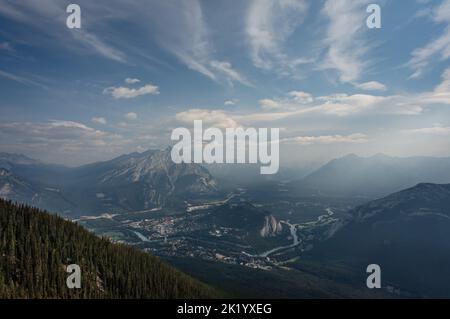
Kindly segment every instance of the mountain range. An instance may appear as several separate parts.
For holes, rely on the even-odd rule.
[[[314,193],[322,195],[328,195],[348,197],[364,197],[368,199],[376,199],[401,190],[407,188],[414,186],[419,183],[450,183],[450,158],[422,157],[413,157],[405,158],[391,157],[383,154],[379,154],[366,158],[351,154],[341,158],[335,159],[329,162],[317,170],[302,179],[298,180],[292,184],[294,188],[303,193]]]
[[[61,166],[44,164],[21,155],[0,153],[0,196],[20,202],[24,202],[45,209],[58,212],[67,215],[75,215],[88,212],[92,214],[106,212],[117,212],[142,210],[155,208],[167,205],[181,205],[185,199],[212,195],[217,192],[217,183],[205,168],[196,164],[174,164],[170,158],[170,151],[168,149],[160,151],[151,150],[143,153],[134,153],[121,156],[111,160],[72,168]]]

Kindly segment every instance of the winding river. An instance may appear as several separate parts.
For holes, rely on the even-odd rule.
[[[257,256],[259,257],[267,257],[272,254],[278,251],[286,249],[292,248],[300,244],[296,229],[296,225],[294,225],[284,221],[281,221],[281,223],[286,224],[290,229],[290,233],[293,239],[293,243],[290,245],[286,246],[282,246],[269,250]]]

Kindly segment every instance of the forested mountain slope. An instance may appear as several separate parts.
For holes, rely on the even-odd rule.
[[[0,298],[205,298],[217,296],[217,292],[208,286],[163,263],[157,258],[126,245],[112,243],[106,239],[97,237],[80,226],[61,218],[24,205],[18,205],[0,199]],[[78,264],[81,269],[81,289],[69,289],[66,284],[66,279],[70,274],[65,272],[68,264]]]

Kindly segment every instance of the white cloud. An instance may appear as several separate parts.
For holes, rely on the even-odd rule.
[[[358,133],[348,135],[334,135],[312,136],[302,136],[286,138],[281,140],[281,143],[290,143],[302,145],[323,144],[347,143],[365,143],[369,141],[368,137],[364,134]]]
[[[433,9],[433,14],[434,12],[433,19],[437,22],[445,22],[449,23],[450,21],[450,1],[448,0],[443,0],[441,4]]]
[[[414,71],[410,78],[415,79],[421,77],[426,70],[430,63],[434,62],[435,60],[442,61],[447,60],[450,56],[450,0],[444,0],[441,4],[435,7],[431,11],[431,17],[435,23],[446,23],[447,25],[443,32],[443,33],[433,39],[423,47],[415,49],[411,54],[412,56],[408,64]]]
[[[367,82],[359,84],[355,84],[355,87],[363,90],[370,91],[383,91],[387,90],[387,87],[383,84],[379,82],[375,81],[369,81],[371,82]]]
[[[115,99],[119,99],[123,98],[128,99],[135,98],[139,96],[146,95],[156,95],[160,93],[159,91],[159,87],[151,84],[148,84],[136,89],[135,88],[119,87],[111,87],[107,88],[102,92],[105,94],[109,94],[115,98]]]
[[[224,103],[225,106],[231,106],[236,104],[238,102],[235,100],[226,100]]]
[[[437,93],[449,93],[450,91],[450,68],[449,68],[445,70],[444,71],[441,76],[442,82],[435,88],[434,92]]]
[[[271,99],[263,99],[259,101],[259,103],[264,110],[274,110],[282,108],[283,104],[281,102]]]
[[[319,97],[316,99],[322,102],[319,109],[326,114],[341,116],[346,116],[356,114],[381,114],[404,115],[417,115],[423,112],[423,107],[419,101],[415,101],[409,97],[400,95],[384,96],[377,96],[366,94],[356,94],[352,95],[342,94],[337,94],[335,95]]]
[[[232,85],[234,81],[243,84],[247,86],[252,86],[252,85],[245,77],[235,70],[234,70],[229,62],[219,61],[211,61],[210,64],[212,68],[218,71],[224,75],[229,80],[229,84]]]
[[[20,122],[4,123],[0,124],[0,143],[13,143],[35,149],[42,148],[46,150],[66,150],[70,152],[79,151],[84,151],[87,149],[95,149],[95,147],[110,146],[120,146],[124,141],[121,135],[94,129],[78,122],[56,120],[52,120],[47,122]]]
[[[104,125],[107,123],[106,119],[103,117],[93,117],[91,120],[92,123]]]
[[[420,100],[423,103],[429,105],[435,104],[439,104],[450,105],[450,67],[443,72],[441,76],[442,80],[440,84],[436,86],[434,90],[430,92],[425,92],[420,94],[415,98]]]
[[[310,104],[314,101],[314,97],[309,93],[301,91],[292,91],[287,94],[287,97],[279,99],[260,99],[259,103],[263,109],[268,111],[273,110],[296,110],[302,107],[306,104]]]
[[[302,22],[308,7],[306,1],[302,0],[252,0],[249,9],[246,20],[246,32],[250,48],[250,55],[255,66],[264,69],[269,69],[278,68],[283,73],[289,72],[296,68],[298,65],[312,62],[308,59],[296,58],[289,58],[283,51],[283,45],[296,29]]]
[[[6,151],[25,150],[31,154],[35,154],[52,162],[62,160],[65,164],[76,163],[90,159],[97,160],[103,155],[108,154],[114,154],[122,150],[129,142],[120,135],[113,133],[94,129],[78,122],[58,120],[53,120],[44,122],[20,122],[0,123],[0,146]]]
[[[126,78],[125,81],[125,83],[130,84],[135,84],[141,82],[139,79],[135,78]]]
[[[330,116],[346,117],[351,116],[377,114],[406,115],[418,115],[423,111],[424,106],[418,105],[417,97],[393,96],[377,96],[365,94],[356,94],[352,95],[344,94],[337,94],[326,96],[312,97],[298,101],[289,94],[287,98],[277,99],[264,99],[259,102],[265,112],[261,112],[250,114],[235,115],[233,118],[238,121],[247,125],[254,125],[251,123],[257,123],[270,122],[307,116],[321,116],[325,115]],[[305,95],[301,94],[302,98]]]
[[[337,71],[339,76],[340,81],[345,83],[352,82],[358,79],[366,65],[363,58],[368,51],[368,47],[364,37],[362,36],[367,28],[365,23],[366,15],[366,7],[369,1],[365,0],[361,1],[347,0],[327,0],[322,11],[329,21],[325,37],[322,44],[327,49],[326,56],[319,69],[329,69]]]
[[[194,120],[202,120],[204,127],[207,126],[216,127],[221,129],[238,127],[239,126],[238,122],[221,110],[192,109],[186,111],[177,113],[175,119],[180,123],[182,123],[191,127],[193,126]]]
[[[434,126],[435,127],[423,128],[405,130],[402,132],[409,134],[419,134],[434,135],[445,136],[450,135],[450,127]]]
[[[421,114],[427,109],[439,105],[450,105],[450,68],[443,72],[441,84],[436,86],[434,90],[414,94],[396,95],[387,95],[355,94],[351,95],[344,93],[335,94],[326,96],[311,97],[312,102],[305,104],[295,100],[290,93],[287,97],[276,99],[263,99],[258,102],[266,112],[250,114],[236,115],[235,119],[245,124],[259,122],[269,122],[276,121],[303,116],[320,116],[324,115],[344,117],[353,116],[386,115],[397,115],[416,116]]]
[[[246,124],[258,122],[269,122],[276,121],[303,116],[321,116],[323,115],[345,117],[352,116],[365,116],[377,114],[382,115],[401,115],[414,116],[422,114],[426,109],[436,105],[450,105],[450,68],[443,73],[441,83],[432,91],[413,94],[379,96],[368,94],[355,94],[351,95],[343,93],[324,96],[314,97],[308,93],[303,92],[299,94],[291,92],[287,94],[287,97],[274,99],[261,99],[259,103],[265,112],[260,112],[252,114],[243,114],[234,116],[234,119]]]
[[[128,120],[132,121],[137,119],[138,117],[138,115],[137,114],[133,112],[130,112],[126,114],[125,115],[124,117]]]
[[[301,104],[306,104],[311,103],[314,101],[313,96],[309,93],[301,91],[290,91],[288,95],[293,98],[294,101]]]

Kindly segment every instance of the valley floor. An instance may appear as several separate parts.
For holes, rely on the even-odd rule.
[[[266,211],[274,216],[282,227],[282,232],[265,237],[260,236],[259,229],[252,228],[251,218],[260,218],[245,210],[239,212],[241,220],[236,225],[220,224],[215,215],[218,208],[225,209],[219,214],[231,214],[249,200],[244,189],[230,194],[222,201],[205,202],[187,205],[184,212],[169,211],[162,209],[133,212],[116,215],[104,214],[98,217],[87,216],[77,219],[77,222],[101,235],[106,235],[117,241],[133,245],[158,256],[184,271],[199,279],[226,291],[233,296],[253,298],[316,298],[370,297],[375,295],[365,289],[365,283],[362,279],[359,289],[343,281],[337,281],[325,271],[314,274],[302,269],[302,258],[303,252],[310,250],[316,241],[322,240],[332,225],[336,224],[347,207],[347,203],[333,203],[331,208],[321,199],[307,198],[303,200],[296,199],[292,201],[281,199],[277,202],[265,203],[252,199],[257,211]],[[308,218],[295,218],[298,209],[311,211]],[[214,222],[210,222],[213,216]]]

